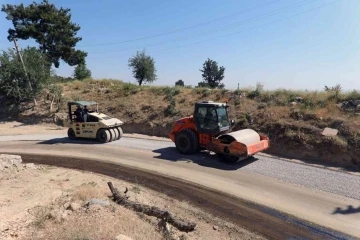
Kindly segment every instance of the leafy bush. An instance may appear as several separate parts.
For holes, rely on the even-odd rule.
[[[73,81],[76,79],[69,77],[65,77],[59,76],[55,74],[50,77],[51,82],[58,83],[64,83]]]
[[[185,87],[184,86],[184,81],[180,79],[181,80],[179,80],[175,82],[175,86]]]
[[[264,87],[261,83],[257,83],[256,86],[255,90],[252,91],[248,94],[248,98],[253,99],[260,96],[261,92],[263,91],[263,87]]]
[[[176,108],[176,104],[175,99],[171,99],[170,103],[167,108],[166,108],[164,112],[165,116],[174,116],[178,114],[178,112]]]
[[[35,98],[37,94],[41,92],[43,88],[49,84],[51,74],[48,61],[45,56],[37,49],[33,47],[28,47],[21,51],[26,68],[26,72],[25,72],[17,54],[14,50],[3,51],[0,56],[0,92],[12,99],[17,100],[15,101],[27,100],[31,98]],[[30,84],[32,90],[30,90]]]
[[[240,98],[238,97],[236,97],[234,103],[235,106],[237,106],[241,104]]]
[[[356,90],[355,90],[351,91],[352,92],[346,94],[343,98],[343,100],[347,101],[352,100],[360,100],[360,92]]]
[[[230,91],[224,88],[222,89],[221,88],[221,93],[223,96],[226,92]]]
[[[170,88],[168,87],[164,89],[165,96],[165,100],[166,99],[170,101],[172,100],[174,96],[178,95],[180,92],[180,90],[176,88]]]
[[[208,83],[204,82],[199,82],[197,86],[195,87],[198,88],[210,88],[210,85]]]
[[[135,94],[139,91],[138,86],[135,85],[130,83],[123,83],[122,88],[122,90],[125,96],[129,96],[131,94]]]
[[[325,88],[324,86],[325,92],[326,92],[330,94],[329,99],[334,99],[338,100],[340,96],[342,89],[341,85],[339,84],[336,85],[332,87],[325,86]]]
[[[211,95],[212,91],[209,89],[204,89],[204,91],[202,93],[202,97],[207,97]]]
[[[75,68],[73,74],[74,78],[78,79],[79,80],[83,80],[89,78],[91,78],[91,71],[87,68],[86,63],[79,63]]]

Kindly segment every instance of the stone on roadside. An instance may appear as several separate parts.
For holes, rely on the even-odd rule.
[[[72,202],[68,208],[73,211],[76,211],[80,209],[81,207],[82,206],[78,203],[74,202]]]
[[[66,210],[62,213],[61,218],[62,222],[63,221],[67,219],[70,214],[71,216],[72,211],[68,210]]]
[[[339,103],[335,105],[338,107],[339,108],[343,108],[344,103]]]
[[[36,167],[34,163],[27,163],[26,165],[25,163],[25,168],[28,169],[36,169]]]
[[[72,213],[72,211],[70,210],[66,210],[63,212],[67,215],[71,215]]]
[[[63,206],[65,210],[70,208],[70,204],[72,204],[70,202],[66,202],[66,204],[65,202]]]
[[[10,166],[14,165],[16,166],[21,164],[22,162],[21,156],[17,155],[1,154],[0,155],[0,162],[4,163],[3,164],[3,165]]]
[[[56,220],[54,221],[58,223],[61,222],[61,212],[58,210],[54,210],[50,211],[50,212],[48,216],[49,219]]]
[[[322,134],[322,135],[327,136],[336,136],[338,134],[338,130],[336,129],[326,127],[323,131]]]
[[[88,206],[93,205],[109,206],[110,205],[109,201],[98,199],[90,199],[87,204]]]
[[[133,239],[123,234],[120,234],[116,236],[115,239],[116,240],[133,240]]]

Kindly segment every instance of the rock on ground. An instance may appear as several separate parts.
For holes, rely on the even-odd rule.
[[[16,166],[22,163],[22,161],[21,156],[17,155],[0,154],[0,166],[4,166],[2,167],[8,166],[6,167]]]
[[[25,168],[30,169],[36,169],[36,167],[34,163],[27,163],[26,165],[25,163]]]
[[[131,240],[133,239],[125,235],[121,234],[117,236],[116,235],[115,240]]]
[[[21,164],[22,162],[21,156],[17,155],[0,154],[0,172],[10,173],[15,171],[18,170],[23,170],[23,167],[25,167]]]
[[[88,206],[93,205],[109,206],[110,204],[108,201],[99,199],[90,199],[88,203],[87,204]]]
[[[79,203],[73,202],[73,204],[72,202],[68,208],[73,211],[76,211],[81,208],[81,205]]]

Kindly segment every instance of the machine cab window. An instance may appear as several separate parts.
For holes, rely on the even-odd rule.
[[[196,107],[194,116],[196,122],[196,126],[199,131],[203,133],[208,133],[210,134],[229,129],[230,125],[228,117],[228,115],[226,107],[213,104],[198,104]]]
[[[219,120],[219,124],[220,128],[226,127],[230,127],[230,123],[228,115],[228,112],[226,108],[222,107],[219,107],[216,109]]]
[[[198,113],[197,116],[199,127],[202,129],[211,130],[215,130],[217,127],[217,116],[216,109],[213,107],[199,107],[197,113]]]

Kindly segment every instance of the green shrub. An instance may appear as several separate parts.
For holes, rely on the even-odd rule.
[[[176,104],[175,99],[172,99],[170,102],[170,103],[166,109],[165,108],[164,115],[169,117],[174,116],[178,114],[178,111],[176,109]]]
[[[263,86],[264,87],[261,83],[257,83],[256,86],[255,90],[251,91],[248,95],[248,98],[253,99],[260,96],[263,90]]]
[[[264,103],[260,103],[258,107],[258,109],[265,109],[267,105]]]
[[[184,87],[184,81],[181,79],[175,82],[175,86]]]
[[[158,96],[162,95],[164,90],[164,87],[150,86],[152,87],[149,87],[150,92]]]
[[[343,100],[347,101],[352,100],[359,100],[360,98],[360,92],[356,90],[354,90],[344,95]]]
[[[174,96],[178,95],[180,92],[181,91],[177,88],[170,88],[168,87],[164,89],[165,97],[166,100],[170,101],[172,100]]]
[[[339,100],[340,95],[342,90],[342,88],[340,84],[338,84],[333,87],[324,86],[326,87],[324,88],[326,93],[330,94],[329,98],[330,100],[332,99]]]
[[[202,97],[208,97],[210,95],[212,91],[209,89],[204,89],[204,91],[202,93]]]
[[[129,96],[131,94],[135,94],[139,91],[139,87],[137,85],[129,83],[124,83],[122,86],[122,90],[125,96]]]

